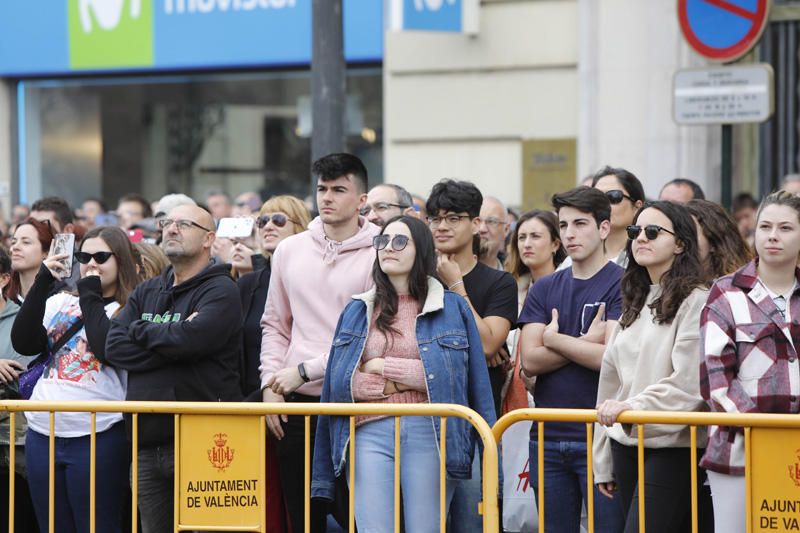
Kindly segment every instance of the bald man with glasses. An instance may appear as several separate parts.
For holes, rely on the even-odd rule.
[[[230,266],[210,261],[210,251],[215,238],[213,218],[209,212],[198,206],[183,205],[174,208],[157,222],[163,236],[161,245],[171,264],[162,276],[145,281],[134,290],[118,316],[112,320],[107,339],[106,356],[109,364],[128,371],[127,400],[186,401],[238,401],[242,399],[239,383],[239,359],[241,343],[241,305],[237,287],[230,275]],[[174,421],[170,415],[143,415],[139,415],[138,498],[143,533],[171,531],[173,527]]]

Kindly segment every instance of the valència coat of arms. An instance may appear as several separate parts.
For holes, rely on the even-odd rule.
[[[211,464],[221,472],[230,466],[234,458],[234,454],[235,450],[227,446],[228,437],[226,433],[218,433],[214,435],[214,447],[207,450],[208,458]]]

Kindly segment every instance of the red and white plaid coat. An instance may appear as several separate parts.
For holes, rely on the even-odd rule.
[[[718,279],[711,289],[708,300],[701,314],[701,343],[703,358],[700,369],[701,394],[708,403],[712,411],[740,413],[800,413],[800,366],[796,344],[800,340],[800,289],[796,286],[788,304],[790,323],[786,322],[766,289],[757,279],[757,260],[753,260],[733,274]],[[700,465],[709,470],[725,474],[743,475],[745,463],[743,429],[731,427],[711,427],[708,444]],[[800,286],[800,270],[796,270],[796,275]]]

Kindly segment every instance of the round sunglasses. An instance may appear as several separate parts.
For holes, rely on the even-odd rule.
[[[613,189],[615,190],[610,190],[605,193],[611,204],[615,205],[620,203],[623,199],[627,199],[634,203],[635,203],[634,199],[628,195],[624,191],[617,189]]]
[[[388,246],[391,240],[391,246],[394,251],[402,251],[407,245],[409,241],[409,237],[405,235],[399,234],[392,236],[385,234],[381,234],[373,237],[373,247],[377,250],[382,250]]]
[[[653,224],[642,227],[638,225],[630,225],[626,227],[628,239],[635,240],[640,234],[643,229],[645,233],[645,237],[649,240],[653,240],[657,239],[659,232],[663,231],[674,236],[676,233],[658,225]]]
[[[102,264],[108,261],[114,254],[113,252],[96,252],[92,254],[82,251],[78,251],[80,252],[75,252],[74,256],[77,261],[82,264],[88,264],[93,258],[97,264]]]
[[[289,218],[285,215],[281,213],[276,213],[272,215],[265,215],[259,216],[256,220],[256,225],[258,228],[262,228],[266,226],[271,220],[273,224],[277,227],[281,228],[285,226],[288,221],[298,224],[299,223]]]

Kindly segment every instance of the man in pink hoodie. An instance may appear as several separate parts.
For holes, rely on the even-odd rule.
[[[307,231],[283,240],[272,255],[270,285],[262,321],[261,380],[264,402],[319,402],[328,357],[339,315],[354,294],[365,292],[372,286],[371,271],[375,258],[372,241],[381,229],[358,215],[367,198],[367,171],[360,159],[350,154],[330,154],[312,164],[312,174],[317,180],[317,202],[320,215],[311,222]],[[267,417],[268,427],[278,441],[277,449],[281,481],[293,531],[302,531],[304,522],[304,416],[271,415]],[[325,531],[326,510],[312,501],[311,512],[311,531]],[[311,444],[313,451],[316,417],[312,417]]]

